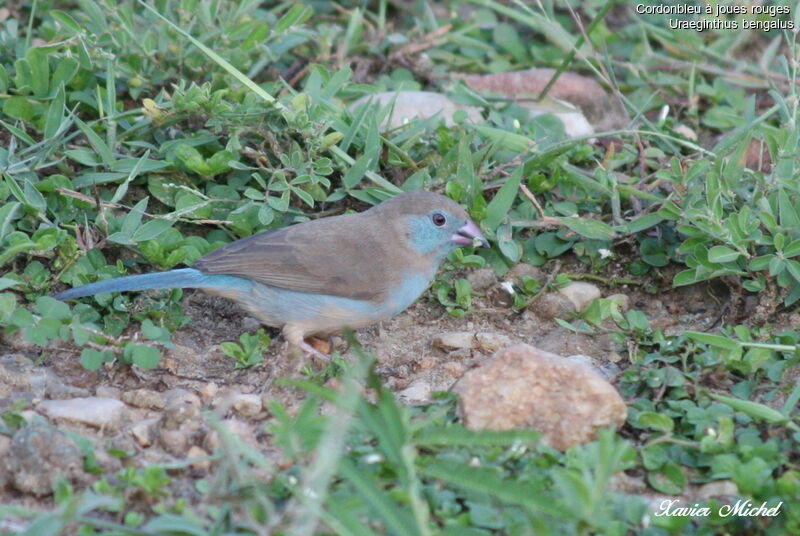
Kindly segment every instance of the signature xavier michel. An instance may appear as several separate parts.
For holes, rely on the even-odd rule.
[[[718,513],[720,517],[738,516],[765,517],[773,517],[779,515],[783,500],[774,506],[770,507],[765,502],[758,506],[754,505],[751,501],[740,499],[734,504],[727,504],[723,505],[718,508]],[[681,506],[679,499],[666,499],[659,504],[658,510],[653,515],[658,517],[665,516],[682,516],[705,517],[711,515],[711,507],[701,506],[697,503],[692,506]]]

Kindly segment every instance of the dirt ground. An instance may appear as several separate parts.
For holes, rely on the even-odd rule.
[[[122,466],[118,460],[102,453],[110,445],[133,453],[125,465],[175,462],[213,449],[207,422],[186,429],[176,426],[187,438],[165,440],[163,427],[151,426],[153,438],[134,433],[137,424],[163,422],[170,403],[147,401],[162,395],[183,397],[217,413],[226,422],[234,424],[234,432],[263,449],[270,449],[266,426],[272,421],[265,403],[277,399],[293,411],[303,399],[304,391],[275,384],[279,378],[300,378],[306,361],[290,356],[277,334],[262,363],[246,370],[235,369],[233,360],[221,351],[219,343],[237,340],[242,332],[258,329],[258,322],[233,303],[192,290],[186,292],[183,307],[192,320],[189,325],[173,334],[174,349],[167,351],[158,369],[146,370],[114,363],[95,371],[87,371],[79,364],[78,350],[61,343],[44,352],[14,336],[0,342],[0,413],[5,412],[21,399],[25,401],[23,415],[32,420],[42,413],[36,408],[42,400],[98,396],[127,401],[119,422],[100,428],[58,419],[51,419],[59,430],[69,430],[93,442],[99,463],[106,473]],[[489,357],[495,347],[521,341],[564,356],[584,353],[613,383],[615,374],[627,367],[628,350],[613,343],[607,332],[594,335],[574,334],[556,325],[552,316],[568,317],[569,307],[559,310],[559,301],[543,300],[521,313],[509,308],[510,299],[499,283],[530,274],[544,281],[552,275],[545,269],[523,265],[500,279],[487,269],[470,275],[474,289],[473,311],[464,319],[451,318],[429,291],[414,305],[395,318],[356,333],[365,349],[376,354],[378,375],[408,403],[425,402],[433,392],[450,389],[463,373]],[[752,314],[756,302],[736,299],[722,283],[674,289],[665,283],[663,292],[647,293],[637,286],[606,287],[597,285],[604,297],[616,294],[627,296],[625,307],[643,310],[652,326],[674,334],[688,329],[709,330],[732,315]],[[22,493],[8,482],[10,475],[5,475],[6,484],[0,493],[0,502],[39,508],[52,507],[52,496]],[[437,337],[454,332],[468,332],[462,348],[434,344]],[[190,489],[192,480],[205,475],[203,470],[187,470],[171,476]],[[347,360],[352,355],[340,337],[333,342]],[[564,273],[580,273],[580,264],[559,268]],[[0,435],[0,450],[8,449],[9,437]],[[470,334],[489,334],[478,342],[470,339]],[[246,400],[248,409],[238,408],[236,400]],[[84,476],[87,484],[95,477]],[[135,334],[134,325],[126,335]]]

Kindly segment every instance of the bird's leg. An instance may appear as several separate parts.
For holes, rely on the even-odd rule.
[[[316,349],[305,341],[303,331],[293,326],[287,324],[282,330],[285,338],[290,345],[301,349],[306,356],[313,356],[325,361],[330,361],[330,356]]]

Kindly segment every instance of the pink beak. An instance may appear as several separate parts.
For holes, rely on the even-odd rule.
[[[477,239],[482,247],[489,247],[489,243],[475,223],[470,220],[467,220],[466,224],[459,229],[451,238],[451,242],[452,242],[458,245],[471,245],[475,244],[475,240]]]

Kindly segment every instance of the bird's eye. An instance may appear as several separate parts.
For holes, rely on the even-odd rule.
[[[446,217],[442,214],[437,212],[432,215],[432,220],[434,224],[438,227],[442,227],[446,222]]]

